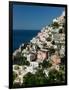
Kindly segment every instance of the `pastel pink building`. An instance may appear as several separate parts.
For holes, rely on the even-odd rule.
[[[38,60],[42,60],[42,61],[48,58],[48,52],[44,51],[41,51],[41,50],[37,52],[37,58]]]
[[[59,56],[57,55],[53,55],[51,56],[52,64],[56,64],[57,65],[61,63],[61,60]]]

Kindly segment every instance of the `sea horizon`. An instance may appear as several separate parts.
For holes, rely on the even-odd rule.
[[[30,42],[30,41],[33,37],[37,36],[38,32],[40,32],[40,30],[24,30],[18,29],[20,30],[13,30],[13,51],[15,51],[18,47],[19,49],[19,47],[22,43],[26,43]]]

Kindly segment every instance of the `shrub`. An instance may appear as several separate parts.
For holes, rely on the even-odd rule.
[[[44,72],[43,74],[43,70],[36,70],[38,71],[34,74],[28,73],[23,77],[24,82],[23,80],[24,83],[22,84],[25,86],[33,86],[44,85],[46,80],[45,77]]]
[[[19,70],[19,66],[17,64],[14,68],[15,70]]]
[[[13,74],[13,81],[16,79],[17,75],[14,71]]]
[[[49,37],[45,40],[50,41],[51,41],[51,38]]]
[[[59,32],[60,34],[63,33],[63,29],[60,29]]]
[[[50,71],[49,74],[49,79],[50,83],[59,83],[59,84],[64,82],[65,80],[65,75],[62,71],[58,71],[54,69]]]
[[[59,26],[58,22],[55,22],[52,24],[53,28],[58,28]]]
[[[23,85],[26,86],[33,86],[35,83],[35,76],[31,73],[30,72],[26,74],[23,78]]]
[[[42,64],[43,69],[44,68],[48,68],[52,66],[52,65],[49,61],[45,60],[44,60]]]

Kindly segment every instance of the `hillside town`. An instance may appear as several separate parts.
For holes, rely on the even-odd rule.
[[[63,12],[60,16],[54,19],[53,20],[50,25],[47,26],[42,28],[40,32],[39,33],[38,32],[36,36],[32,38],[33,39],[29,41],[31,42],[25,43],[24,43],[21,45],[20,46],[18,49],[13,52],[13,57],[12,55],[13,61],[13,75],[14,73],[16,77],[13,80],[13,84],[18,84],[23,85],[24,81],[24,77],[29,73],[33,74],[31,75],[36,75],[36,74],[39,68],[40,71],[41,69],[47,79],[49,76],[49,72],[55,69],[56,71],[60,72],[60,69],[61,65],[64,65],[65,51],[65,12]],[[50,64],[50,66],[47,66],[46,62]],[[45,65],[45,67],[41,65],[44,65],[41,63],[44,63]]]

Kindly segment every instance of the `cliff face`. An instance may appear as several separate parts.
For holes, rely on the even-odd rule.
[[[23,78],[25,74],[26,75],[28,72],[32,72],[30,73],[35,74],[37,71],[38,70],[34,68],[42,69],[42,67],[44,67],[44,66],[45,64],[45,68],[44,70],[43,68],[43,72],[48,76],[48,72],[53,69],[56,69],[58,72],[60,68],[59,65],[61,63],[65,61],[61,61],[63,60],[61,59],[65,57],[65,12],[63,12],[61,16],[60,16],[55,19],[53,19],[53,22],[48,26],[42,28],[44,29],[40,30],[42,31],[38,33],[37,36],[33,37],[31,41],[30,39],[30,42],[25,44],[20,45],[20,46],[13,54],[13,71],[16,71],[16,73],[19,73],[19,70],[15,70],[15,65],[19,65],[18,67],[22,68],[20,69],[22,74],[21,75],[21,81],[19,81],[15,79],[14,81],[16,84],[16,81],[23,83],[23,81],[22,76]],[[39,68],[39,64],[45,62],[43,61],[47,61],[50,62],[51,65],[48,69],[47,64],[48,63],[44,64],[41,65],[44,65],[40,67]]]

